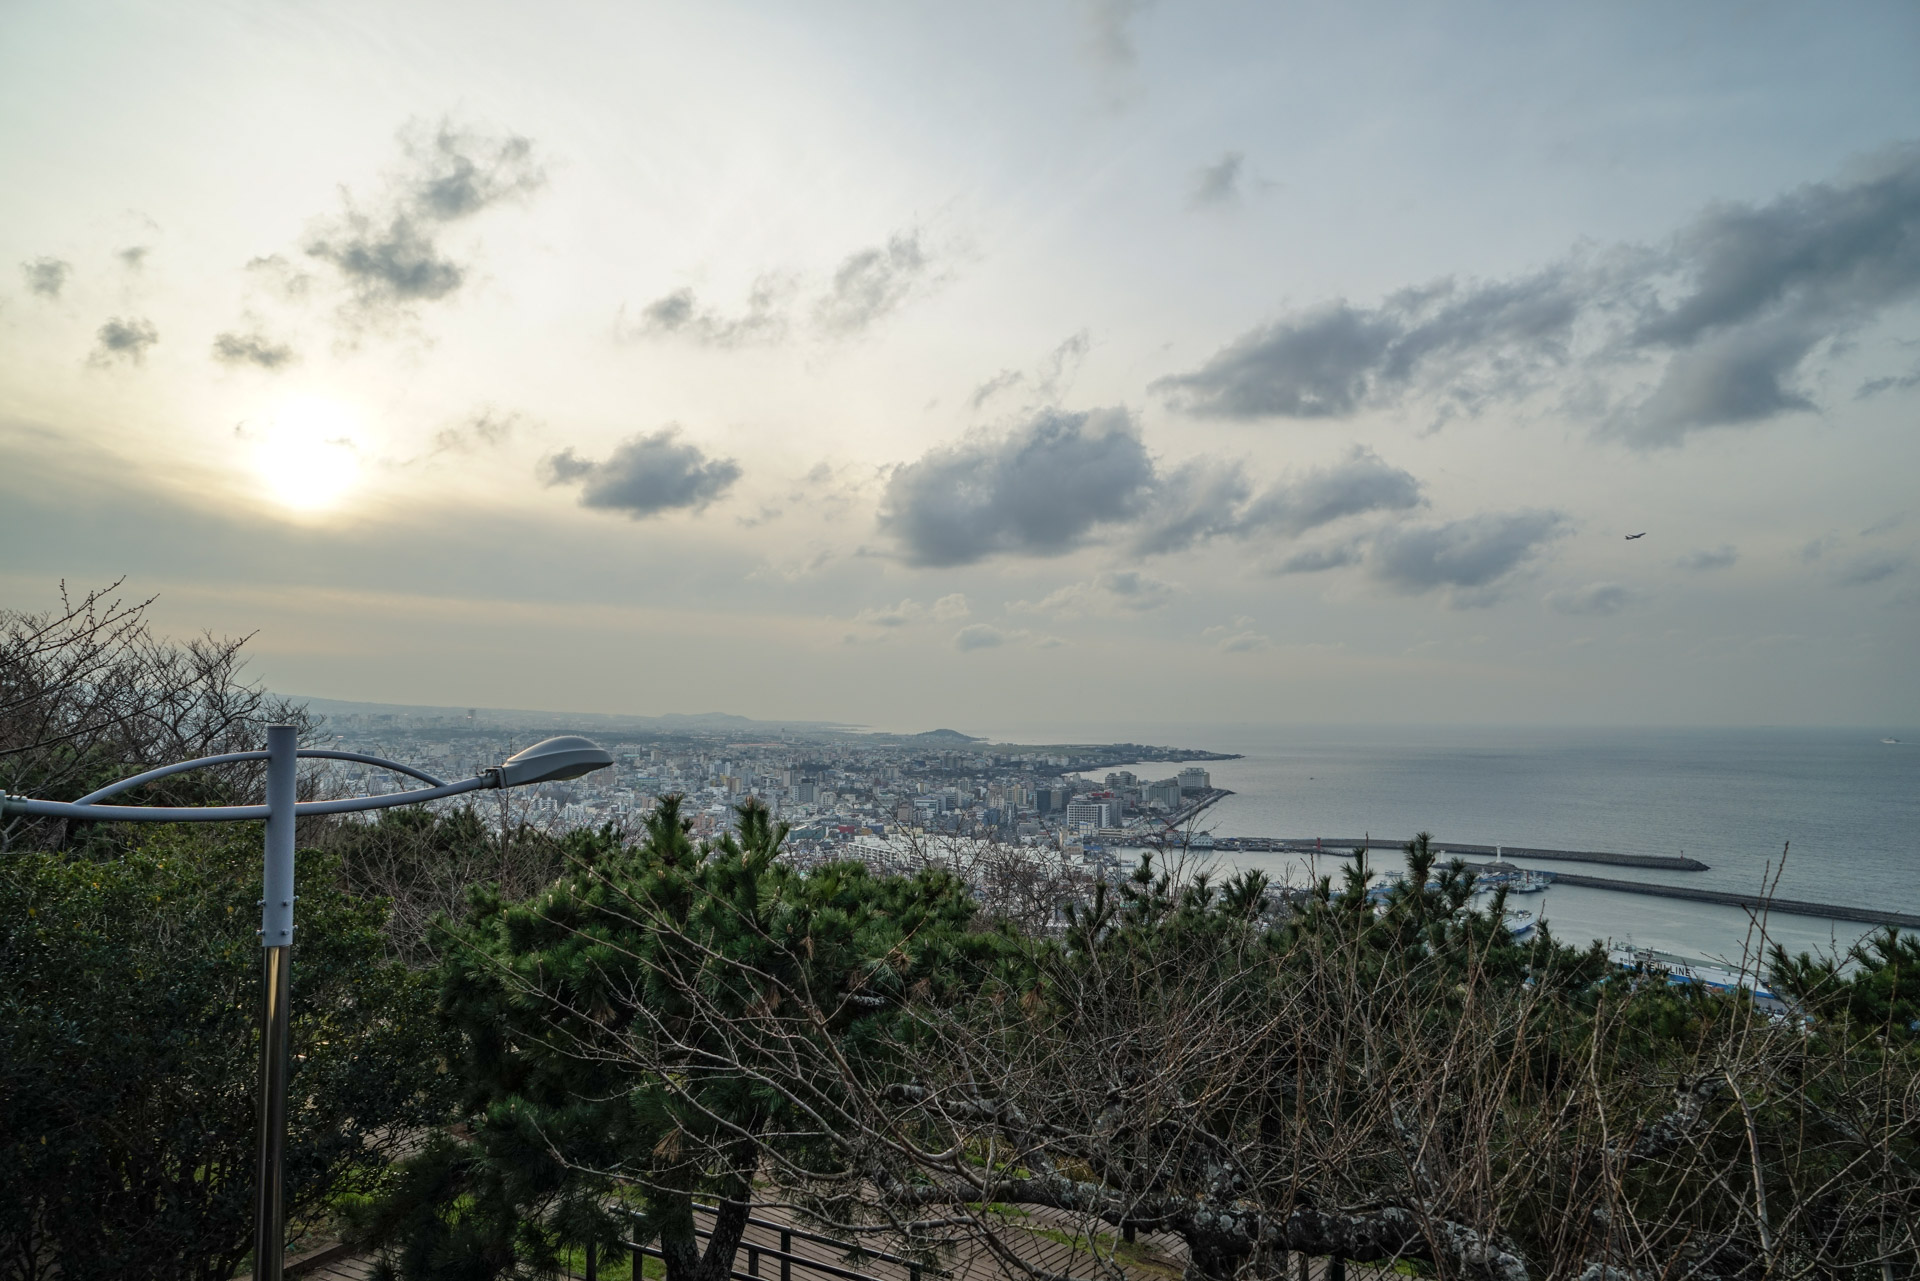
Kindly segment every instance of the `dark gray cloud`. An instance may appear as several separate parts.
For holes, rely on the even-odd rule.
[[[1865,382],[1858,388],[1855,395],[1855,399],[1868,399],[1890,390],[1907,390],[1920,386],[1920,364],[1904,374],[1876,377]]]
[[[464,268],[441,251],[431,227],[409,214],[396,214],[382,223],[351,211],[305,248],[309,256],[333,265],[353,291],[360,306],[371,309],[440,299],[456,291],[465,280]]]
[[[545,170],[536,162],[532,141],[519,135],[494,136],[456,128],[444,121],[429,138],[415,135],[402,141],[412,166],[404,181],[411,188],[409,205],[423,216],[443,223],[467,217],[504,200],[526,196],[545,184]]]
[[[1387,528],[1373,538],[1367,558],[1374,578],[1395,589],[1410,594],[1444,590],[1455,607],[1493,604],[1507,580],[1565,531],[1565,517],[1553,511],[1522,511],[1510,513],[1488,513],[1437,524],[1407,524]]]
[[[904,302],[929,272],[932,262],[918,231],[892,236],[885,246],[858,251],[848,256],[836,269],[827,294],[815,304],[815,321],[829,334],[848,336],[861,332]]]
[[[59,297],[72,272],[71,264],[58,258],[44,256],[21,263],[21,269],[28,289],[33,293],[49,297]]]
[[[1517,281],[1462,287],[1449,280],[1394,295],[1377,308],[1357,308],[1342,300],[1287,317],[1238,338],[1196,371],[1159,380],[1153,386],[1177,407],[1200,416],[1246,419],[1347,417],[1364,409],[1394,404],[1416,387],[1443,380],[1452,399],[1474,402],[1518,384],[1539,367],[1564,363],[1581,300],[1578,275],[1558,267]]]
[[[1358,539],[1346,542],[1302,548],[1287,555],[1275,567],[1276,572],[1283,574],[1316,573],[1361,563],[1364,558],[1364,546]]]
[[[1334,465],[1297,472],[1257,496],[1240,462],[1201,456],[1164,469],[1147,451],[1129,415],[1120,410],[1074,413],[1045,408],[1004,435],[979,435],[894,469],[882,505],[880,527],[900,544],[910,564],[957,566],[1001,553],[1044,556],[1065,553],[1091,540],[1098,531],[1121,536],[1134,555],[1173,554],[1214,538],[1294,537],[1353,516],[1409,510],[1423,503],[1419,480],[1360,446]]]
[[[1544,598],[1546,604],[1557,612],[1570,615],[1610,615],[1618,612],[1632,602],[1639,594],[1633,589],[1618,582],[1600,581],[1586,584],[1578,588],[1560,589],[1548,593]]]
[[[114,317],[101,326],[96,335],[96,346],[90,357],[90,363],[103,366],[116,360],[122,360],[137,364],[143,362],[147,350],[160,340],[157,331],[151,322],[143,318],[133,317],[126,318]]]
[[[1854,557],[1836,575],[1835,582],[1844,586],[1864,586],[1880,582],[1895,575],[1907,567],[1911,559],[1908,555],[1898,552],[1868,552]]]
[[[615,330],[622,337],[676,337],[711,346],[734,347],[779,341],[787,335],[790,326],[784,306],[794,290],[791,282],[782,276],[761,276],[750,293],[746,311],[730,317],[700,304],[692,288],[680,288],[642,307],[638,324],[629,326],[623,314]]]
[[[1290,539],[1352,516],[1411,510],[1424,502],[1419,481],[1410,473],[1387,463],[1364,446],[1356,446],[1338,463],[1293,474],[1255,497],[1239,465],[1210,459],[1190,462],[1159,477],[1133,544],[1143,555],[1177,551],[1211,537],[1226,535],[1248,537],[1270,532]]]
[[[1244,532],[1243,512],[1252,488],[1239,462],[1201,457],[1155,475],[1130,541],[1137,555],[1157,555],[1178,552],[1210,538]]]
[[[281,368],[293,362],[297,357],[290,345],[272,340],[256,328],[249,332],[228,331],[218,334],[213,341],[212,350],[213,358],[225,364],[250,364],[269,371]]]
[[[115,255],[128,270],[137,271],[144,267],[147,258],[151,251],[151,246],[138,245],[124,248],[118,251]]]
[[[1191,198],[1193,204],[1201,206],[1231,203],[1239,197],[1239,184],[1244,161],[1243,153],[1230,151],[1223,154],[1218,161],[1201,169],[1196,176]]]
[[[1576,257],[1511,281],[1458,287],[1451,281],[1395,294],[1373,308],[1335,301],[1281,317],[1240,337],[1195,370],[1161,380],[1154,386],[1175,406],[1198,415],[1244,419],[1346,417],[1427,393],[1447,407],[1475,408],[1488,399],[1537,391],[1551,373],[1571,363],[1602,388],[1637,369],[1652,369],[1652,387],[1643,395],[1598,394],[1595,430],[1638,448],[1673,447],[1698,430],[1753,424],[1818,408],[1804,383],[1811,361],[1893,307],[1920,299],[1920,144],[1885,151],[1848,180],[1810,184],[1764,204],[1722,204],[1704,211],[1666,245]],[[1862,395],[1908,384],[1898,376],[1866,382]]]
[[[1406,511],[1424,504],[1420,482],[1410,473],[1387,463],[1370,449],[1355,445],[1346,458],[1330,467],[1311,469],[1277,485],[1255,500],[1240,518],[1247,529],[1273,528],[1295,536],[1350,516],[1383,511]]]
[[[549,486],[581,483],[581,506],[622,511],[636,519],[678,509],[701,510],[726,493],[743,472],[733,458],[710,458],[697,445],[681,440],[678,427],[670,426],[649,435],[636,435],[621,443],[603,463],[580,457],[569,447],[541,461],[540,478]]]
[[[438,243],[442,228],[500,203],[530,194],[546,181],[528,139],[515,135],[493,136],[442,125],[428,137],[415,130],[402,135],[407,165],[369,212],[348,201],[341,216],[320,224],[304,248],[308,256],[333,266],[351,291],[359,311],[371,314],[444,298],[461,288],[468,270]]]
[[[1040,556],[1059,555],[1085,543],[1098,527],[1128,521],[1140,510],[1155,479],[1155,466],[1124,410],[1069,413],[1049,410],[1003,436],[976,436],[957,445],[931,450],[919,460],[895,468],[887,483],[879,517],[881,529],[898,543],[909,564],[953,567],[1001,553]]]
[[[1717,548],[1697,550],[1682,556],[1675,561],[1676,567],[1696,571],[1707,571],[1731,567],[1738,559],[1738,551],[1731,545],[1723,545]]]

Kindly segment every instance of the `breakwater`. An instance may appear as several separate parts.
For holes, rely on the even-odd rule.
[[[1573,886],[1734,906],[1757,912],[1798,915],[1920,930],[1920,915],[1841,905],[1829,904],[1691,887],[1673,886],[1557,872],[1544,872],[1552,884]],[[1516,870],[1511,864],[1471,864],[1467,866],[1475,872]]]
[[[1446,857],[1465,855],[1519,857],[1538,860],[1569,861],[1686,872],[1709,870],[1709,864],[1687,857],[1629,854],[1599,851],[1556,850],[1512,845],[1499,846],[1435,840],[1432,847]],[[1245,852],[1310,853],[1342,857],[1357,849],[1402,851],[1407,843],[1403,840],[1340,837],[1300,838],[1264,837],[1215,837],[1212,844],[1215,851]]]

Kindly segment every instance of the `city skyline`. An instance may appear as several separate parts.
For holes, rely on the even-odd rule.
[[[556,6],[538,24],[506,7],[16,7],[0,19],[0,161],[15,179],[0,235],[0,607],[32,611],[119,577],[169,632],[254,633],[252,674],[286,693],[377,703],[744,716],[1014,735],[1036,725],[1407,722],[1885,725],[1920,724],[1920,525],[1911,492],[1920,467],[1920,15],[1894,4],[1819,13],[1784,5],[1523,15],[1500,7],[1303,9],[1063,0],[1058,5],[784,11],[732,5]]]

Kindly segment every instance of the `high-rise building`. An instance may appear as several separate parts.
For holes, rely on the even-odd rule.
[[[1180,781],[1175,777],[1148,784],[1145,790],[1145,801],[1149,806],[1157,805],[1169,810],[1178,809],[1181,803],[1182,791]]]
[[[1210,775],[1205,769],[1195,766],[1191,766],[1181,770],[1177,776],[1179,787],[1183,793],[1210,791]]]

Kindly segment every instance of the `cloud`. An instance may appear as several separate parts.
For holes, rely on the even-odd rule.
[[[1812,327],[1791,319],[1737,328],[1714,335],[1670,358],[1654,391],[1638,404],[1620,408],[1603,431],[1642,449],[1679,445],[1688,433],[1704,427],[1756,423],[1790,412],[1811,412],[1817,408],[1813,401],[1785,381],[1823,337]]]
[[[72,272],[71,264],[58,258],[44,256],[21,263],[21,268],[28,290],[35,294],[56,298],[60,296]]]
[[[1305,471],[1292,479],[1278,484],[1254,501],[1240,519],[1246,528],[1276,528],[1289,535],[1298,535],[1350,516],[1379,511],[1406,511],[1424,504],[1420,483],[1410,472],[1391,466],[1365,446],[1354,446],[1345,459],[1333,466]]]
[[[1902,571],[1910,562],[1910,557],[1903,553],[1873,552],[1857,556],[1841,569],[1834,580],[1837,584],[1845,586],[1862,586],[1880,582]]]
[[[1371,308],[1338,299],[1290,313],[1240,336],[1194,370],[1159,380],[1154,387],[1171,405],[1196,415],[1237,419],[1343,418],[1429,395],[1449,410],[1532,393],[1557,372],[1573,367],[1587,385],[1563,388],[1569,407],[1588,402],[1595,432],[1639,449],[1675,447],[1699,430],[1748,426],[1819,407],[1803,383],[1817,356],[1892,309],[1920,298],[1920,143],[1884,151],[1846,181],[1810,184],[1762,204],[1725,203],[1708,208],[1660,247],[1621,246],[1602,254],[1583,253],[1512,280],[1462,286],[1450,279],[1393,294]],[[1907,385],[1905,375],[1867,381],[1859,395]],[[1648,371],[1652,377],[1637,391],[1619,385]]]
[[[1357,308],[1342,300],[1299,312],[1243,335],[1193,372],[1161,379],[1152,385],[1176,407],[1199,416],[1239,419],[1282,417],[1302,419],[1347,417],[1367,408],[1396,404],[1411,390],[1437,377],[1449,383],[1452,398],[1469,404],[1519,384],[1526,373],[1564,362],[1581,302],[1577,278],[1569,269],[1554,269],[1511,282],[1461,287],[1451,280],[1397,293],[1377,308]]]
[[[1023,385],[1031,386],[1034,392],[1028,407],[1055,404],[1071,388],[1080,367],[1090,351],[1091,340],[1089,331],[1082,329],[1061,342],[1032,372],[1003,370],[977,387],[968,400],[970,408],[977,411],[990,399],[1002,392]]]
[[[848,256],[835,271],[827,294],[816,302],[814,312],[817,324],[830,335],[849,336],[862,332],[905,301],[932,265],[918,230],[892,236],[885,246],[860,250]]]
[[[1677,567],[1694,571],[1705,571],[1731,567],[1738,559],[1737,550],[1731,545],[1723,545],[1717,548],[1697,550],[1682,556],[1674,562]]]
[[[987,624],[970,624],[955,633],[953,640],[954,647],[963,652],[1001,646],[1009,640],[1010,634]]]
[[[493,136],[456,128],[444,121],[429,138],[415,133],[402,141],[414,171],[404,180],[409,189],[409,204],[422,215],[444,223],[468,217],[502,201],[531,194],[545,184],[545,172],[535,160],[531,140],[517,135]]]
[[[1638,593],[1627,586],[1616,582],[1596,581],[1577,588],[1552,590],[1543,599],[1548,606],[1557,612],[1570,615],[1610,615],[1616,613],[1634,600]]]
[[[1254,630],[1254,623],[1251,618],[1240,616],[1234,618],[1230,625],[1214,626],[1203,629],[1202,636],[1215,642],[1216,648],[1225,653],[1255,652],[1272,648],[1273,642],[1270,636]]]
[[[1270,532],[1292,538],[1351,516],[1409,510],[1425,503],[1419,481],[1407,471],[1391,466],[1365,446],[1355,446],[1344,459],[1334,465],[1297,472],[1255,497],[1237,464],[1203,461],[1185,464],[1161,478],[1133,546],[1143,554],[1173,552],[1215,535],[1249,536]]]
[[[344,192],[345,210],[338,218],[323,222],[304,245],[307,256],[333,266],[354,296],[355,307],[366,316],[448,297],[463,285],[468,270],[440,245],[441,229],[502,202],[528,195],[544,184],[545,173],[535,161],[532,142],[517,135],[493,136],[442,124],[429,137],[413,127],[401,134],[406,164],[369,211],[358,208]]]
[[[275,370],[293,362],[298,357],[289,345],[271,340],[257,328],[247,333],[231,331],[220,333],[215,337],[212,347],[213,358],[225,364],[251,364],[267,370]]]
[[[1132,551],[1143,556],[1179,552],[1210,538],[1242,531],[1241,511],[1253,492],[1239,462],[1201,457],[1154,476],[1131,542]]]
[[[313,276],[299,270],[281,254],[254,257],[247,264],[245,270],[263,278],[271,290],[289,300],[303,299],[311,288]]]
[[[1302,548],[1283,558],[1274,568],[1279,574],[1316,573],[1361,563],[1364,558],[1364,547],[1358,540],[1348,542]]]
[[[1071,413],[1049,410],[1002,436],[979,435],[953,446],[931,450],[919,460],[896,467],[887,481],[879,516],[880,529],[896,541],[910,565],[958,566],[1001,553],[1035,556],[1060,555],[1086,543],[1097,528],[1128,520],[1136,513],[1155,478],[1154,465],[1128,416],[1121,409]]]
[[[734,347],[781,341],[787,334],[790,324],[783,308],[794,287],[787,277],[766,275],[755,282],[745,313],[730,317],[700,305],[692,288],[682,288],[658,298],[641,309],[639,324],[628,327],[623,310],[615,329],[619,337],[678,337],[709,346]]]
[[[142,318],[125,318],[113,317],[97,330],[97,344],[88,362],[97,366],[104,366],[117,359],[137,364],[142,363],[147,350],[159,341],[157,330],[150,321]]]
[[[1139,571],[1130,569],[1103,571],[1087,582],[1072,583],[1055,590],[1037,602],[1021,601],[1008,602],[1008,612],[1050,614],[1068,617],[1122,613],[1145,613],[1164,607],[1178,592],[1178,587]]]
[[[967,598],[962,593],[953,593],[938,599],[929,606],[911,598],[904,599],[896,605],[865,609],[856,614],[854,621],[889,628],[903,627],[927,621],[955,621],[968,616],[971,612]]]
[[[1090,50],[1100,63],[1114,69],[1128,69],[1135,65],[1137,54],[1129,27],[1133,19],[1149,7],[1151,0],[1083,0]]]
[[[603,463],[581,458],[569,447],[542,460],[539,476],[547,486],[582,484],[580,502],[583,507],[623,511],[635,520],[677,509],[701,510],[725,494],[743,472],[734,459],[711,459],[696,445],[682,441],[675,425],[648,435],[636,435],[621,443]]]
[[[1492,604],[1509,578],[1565,530],[1565,517],[1553,511],[1523,511],[1511,513],[1488,513],[1437,524],[1409,524],[1391,527],[1374,536],[1367,559],[1374,578],[1396,590],[1411,594],[1445,590],[1455,607]]]
[[[1045,556],[1063,554],[1106,534],[1122,536],[1130,551],[1141,556],[1177,553],[1214,538],[1294,537],[1351,517],[1407,511],[1424,503],[1419,480],[1358,445],[1334,465],[1298,471],[1257,495],[1240,462],[1202,456],[1164,469],[1149,455],[1131,418],[1122,410],[1071,413],[1045,408],[1003,435],[978,434],[958,445],[935,449],[890,473],[880,512],[880,527],[901,546],[910,564],[933,566],[967,564],[998,554]]]
[[[464,453],[481,448],[492,448],[504,444],[527,425],[528,417],[517,411],[503,412],[489,406],[474,413],[456,425],[441,430],[434,435],[431,454]],[[575,472],[579,476],[587,473]]]
[[[1855,392],[1855,399],[1868,399],[1890,390],[1905,390],[1920,386],[1920,365],[1905,374],[1884,376],[1865,381]]]
[[[1190,202],[1196,206],[1218,205],[1235,202],[1239,196],[1239,183],[1245,155],[1234,150],[1223,154],[1218,161],[1201,169],[1196,176]]]
[[[151,246],[138,245],[124,248],[116,252],[116,256],[127,270],[136,271],[144,267],[147,258],[151,251]]]

